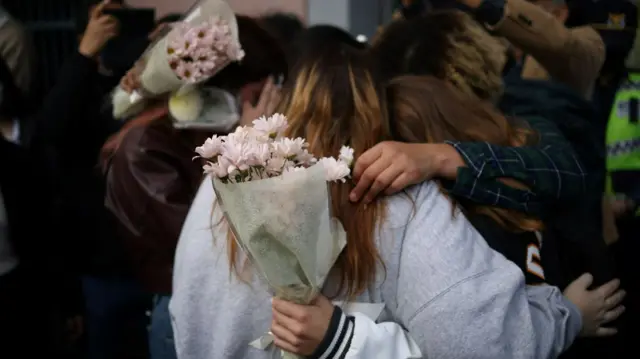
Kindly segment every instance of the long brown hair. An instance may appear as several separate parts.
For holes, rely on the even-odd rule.
[[[384,103],[380,98],[382,91],[369,66],[369,59],[363,51],[345,45],[333,44],[308,54],[298,64],[291,82],[285,87],[283,100],[279,110],[289,118],[288,137],[305,137],[310,144],[309,151],[316,156],[337,156],[341,147],[347,145],[353,147],[356,157],[379,142],[390,139]],[[374,241],[375,225],[381,223],[385,210],[383,201],[377,201],[367,206],[351,203],[348,198],[352,185],[348,183],[333,183],[331,187],[332,210],[334,215],[341,221],[348,236],[348,243],[337,261],[335,268],[340,277],[340,283],[336,292],[351,297],[364,291],[375,278],[377,265],[381,260]],[[238,250],[236,243],[229,237],[229,259],[233,270],[237,272],[236,257]]]
[[[404,76],[391,80],[386,92],[391,110],[391,130],[394,140],[415,143],[442,143],[446,141],[477,142],[485,142],[502,146],[515,147],[531,144],[537,141],[536,134],[521,121],[506,118],[490,104],[463,93],[451,83],[429,76]],[[488,215],[504,227],[514,231],[532,231],[541,229],[541,222],[518,211],[464,202],[463,207],[469,211]],[[502,179],[503,182],[513,187],[524,188],[523,184],[510,179]]]

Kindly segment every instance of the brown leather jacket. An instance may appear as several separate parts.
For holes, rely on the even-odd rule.
[[[175,251],[182,226],[202,178],[201,166],[192,160],[195,147],[203,142],[203,134],[186,131],[175,130],[166,114],[162,111],[155,114],[156,119],[144,126],[133,127],[123,138],[119,146],[112,156],[106,168],[106,195],[105,204],[109,211],[117,218],[126,250],[135,272],[145,288],[152,293],[170,294],[173,264]]]

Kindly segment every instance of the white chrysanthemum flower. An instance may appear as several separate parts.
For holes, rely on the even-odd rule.
[[[269,144],[264,143],[254,142],[246,143],[243,149],[243,153],[245,160],[246,164],[252,167],[264,167],[267,165],[267,161],[271,158],[271,153]]]
[[[344,183],[350,174],[350,169],[346,162],[336,159],[332,157],[326,157],[321,159],[317,162],[324,167],[325,171],[326,180],[329,182],[340,182]]]
[[[354,149],[347,146],[343,146],[340,150],[339,159],[343,161],[349,166],[351,166],[353,162],[354,158]]]
[[[304,139],[299,137],[294,139],[288,138],[282,138],[273,142],[273,150],[274,156],[282,157],[291,160],[296,160],[300,156],[304,156],[305,152],[305,149],[308,145]]]
[[[223,178],[227,177],[227,173],[225,168],[216,163],[211,162],[207,162],[203,167],[204,173],[206,174],[210,174],[218,178]]]
[[[276,156],[277,157],[273,157],[267,161],[266,169],[269,174],[276,175],[283,173],[287,166],[287,161],[284,157],[280,157]]]
[[[204,101],[199,90],[195,89],[193,90],[181,95],[175,94],[170,97],[169,102],[169,112],[174,119],[179,122],[192,122],[198,119],[202,111]]]
[[[303,166],[309,166],[316,163],[317,159],[310,153],[306,149],[297,155],[296,160],[297,163]]]
[[[288,122],[286,117],[281,114],[275,114],[267,118],[268,117],[263,116],[253,121],[253,128],[265,134],[273,139],[281,137],[288,126]]]
[[[203,145],[196,148],[195,150],[201,158],[211,159],[218,156],[221,153],[223,144],[223,138],[222,138],[215,135],[207,139]]]

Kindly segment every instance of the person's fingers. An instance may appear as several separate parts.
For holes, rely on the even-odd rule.
[[[128,93],[131,93],[132,91],[131,87],[127,82],[123,80],[120,84],[121,89]]]
[[[279,103],[281,98],[281,94],[279,89],[275,88],[272,92],[272,95],[266,110],[266,114],[268,115],[272,115],[275,111]]]
[[[118,21],[114,19],[113,20],[109,20],[102,24],[102,31],[119,31],[120,25]]]
[[[130,70],[123,78],[121,82],[121,87],[126,91],[130,93],[131,92],[138,89],[140,85],[138,77],[136,73]]]
[[[571,283],[570,285],[574,286],[578,286],[581,289],[585,289],[585,290],[590,287],[593,282],[593,277],[590,273],[585,273]]]
[[[623,306],[619,306],[615,308],[609,311],[608,311],[604,314],[602,324],[606,324],[611,322],[617,319],[618,318],[625,312],[626,308]]]
[[[292,331],[287,328],[287,326],[279,322],[274,318],[271,325],[271,331],[274,336],[275,337],[279,338],[285,342],[290,344],[294,347],[300,345],[300,341],[299,337],[295,335]]]
[[[295,354],[299,350],[291,344],[281,338],[274,335],[274,343],[273,341],[274,346],[284,351],[285,352]]]
[[[388,186],[384,193],[386,194],[384,195],[391,195],[399,192],[407,187],[412,184],[410,180],[408,175],[404,173],[401,174],[396,178],[390,186]]]
[[[102,26],[116,25],[119,23],[117,19],[117,18],[114,17],[110,15],[102,15],[95,21]]]
[[[242,109],[243,113],[246,113],[253,110],[254,108],[254,107],[250,101],[244,101],[242,105]]]
[[[607,311],[608,310],[614,308],[620,305],[624,299],[626,295],[626,291],[622,290],[619,290],[613,294],[607,298],[606,298],[605,302]]]
[[[271,97],[271,93],[274,88],[274,81],[273,76],[269,76],[267,79],[259,97],[258,104],[257,102],[256,108],[258,108],[262,110],[266,109],[269,101]]]
[[[286,316],[299,322],[306,321],[307,317],[305,306],[300,305],[290,302],[274,298],[272,301],[272,308],[275,316],[277,314],[282,314]]]
[[[384,151],[383,143],[380,143],[366,151],[358,157],[354,166],[352,173],[354,179],[357,182],[366,169],[372,164],[380,157]]]
[[[383,173],[392,164],[390,158],[380,157],[367,168],[358,179],[355,186],[350,195],[350,200],[355,202],[361,200],[369,191],[372,186],[381,187],[378,191],[382,190],[386,187],[382,187],[384,184],[380,182],[375,182],[379,175]]]
[[[95,19],[99,18],[107,5],[109,5],[109,1],[102,1],[93,8],[91,12],[91,18]]]
[[[108,30],[103,33],[104,35],[104,39],[109,40],[117,36],[119,32],[117,28],[113,28]]]
[[[381,192],[386,190],[403,172],[401,166],[394,166],[393,162],[389,161],[386,168],[382,168],[382,171],[376,176],[368,190],[365,195],[363,202],[367,204],[371,203],[378,195]],[[363,177],[367,176],[367,171],[379,171],[378,163],[381,163],[383,161],[378,161],[366,171]]]
[[[610,328],[600,327],[596,330],[595,335],[595,336],[600,337],[614,336],[618,332],[616,328]]]
[[[321,293],[314,298],[310,304],[319,307],[321,307],[325,305],[329,305],[333,307],[333,305],[329,299],[323,295]]]
[[[609,298],[613,293],[617,291],[620,285],[620,281],[618,279],[614,279],[604,284],[596,289],[597,292],[605,298]]]

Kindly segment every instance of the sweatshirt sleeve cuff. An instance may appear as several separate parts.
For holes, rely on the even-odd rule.
[[[355,324],[354,318],[346,315],[339,306],[334,306],[334,309],[327,332],[324,338],[314,353],[307,358],[312,359],[327,358],[340,359],[344,359],[350,347],[354,332]]]

